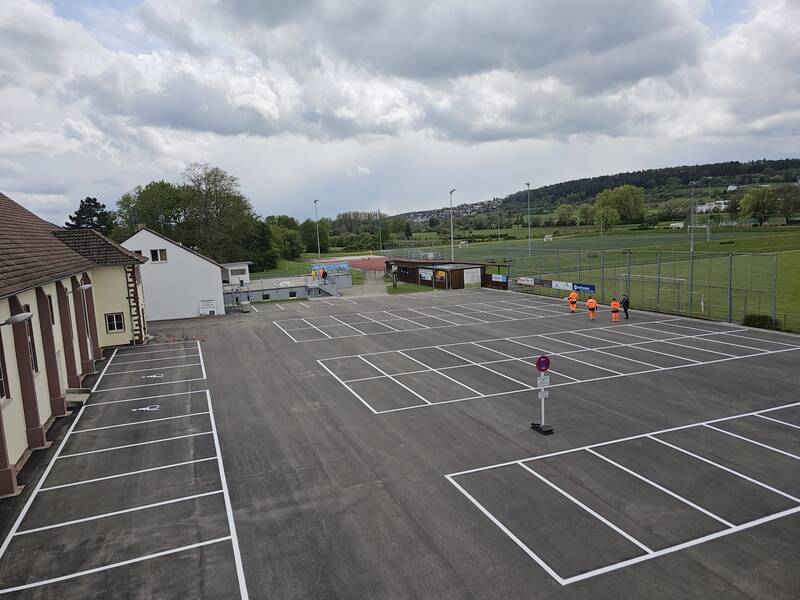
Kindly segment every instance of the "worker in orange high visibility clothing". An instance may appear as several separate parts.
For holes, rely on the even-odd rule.
[[[576,291],[572,291],[568,296],[568,300],[571,312],[575,313],[577,308],[577,304],[579,297],[578,293]]]
[[[613,298],[610,305],[611,307],[611,318],[612,322],[619,322],[619,316],[621,304],[616,298]]]
[[[586,304],[588,311],[589,316],[589,320],[595,320],[595,315],[597,307],[598,306],[596,300],[591,296],[587,299]]]

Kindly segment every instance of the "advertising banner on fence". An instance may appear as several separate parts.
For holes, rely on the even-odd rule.
[[[430,281],[432,281],[433,277],[433,271],[430,269],[424,269],[420,268],[418,271],[421,280]]]
[[[504,274],[492,274],[490,279],[494,282],[498,282],[505,283],[508,281],[508,276]]]
[[[544,279],[525,277],[516,277],[517,284],[543,287],[568,291],[575,291],[595,294],[596,287],[592,284],[586,284]]]
[[[527,285],[531,286],[536,285],[540,285],[542,284],[537,284],[535,279],[534,278],[526,277],[517,277],[516,282],[520,285]]]
[[[317,272],[324,268],[329,274],[342,273],[350,273],[350,264],[347,262],[336,262],[334,263],[324,263],[314,264],[310,267]]]
[[[567,282],[554,280],[553,279],[551,287],[554,289],[566,290],[571,291],[573,290],[573,285],[571,282]]]
[[[591,293],[595,293],[596,289],[595,285],[589,284],[581,284],[575,283],[577,284],[573,284],[573,290],[579,292]]]

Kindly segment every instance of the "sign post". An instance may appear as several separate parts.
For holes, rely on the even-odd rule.
[[[552,426],[546,424],[545,417],[545,400],[549,395],[547,388],[550,382],[550,377],[546,374],[550,366],[550,360],[548,356],[544,355],[538,357],[535,364],[537,369],[541,374],[537,379],[537,386],[539,389],[539,397],[541,404],[541,423],[531,423],[531,429],[532,429],[543,435],[549,435],[554,433]]]

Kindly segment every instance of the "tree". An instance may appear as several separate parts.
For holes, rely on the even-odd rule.
[[[413,235],[413,234],[410,221],[406,220],[405,226],[404,235],[406,239],[411,239]]]
[[[591,204],[585,203],[578,206],[577,213],[577,220],[579,225],[583,225],[591,223],[594,221],[594,208]]]
[[[300,226],[300,236],[306,252],[317,252],[317,223],[308,217]]]
[[[776,212],[778,205],[778,197],[774,189],[770,188],[762,188],[752,188],[746,193],[741,202],[740,209],[743,215],[757,219],[762,227],[769,215]]]
[[[601,228],[601,232],[611,230],[613,227],[621,222],[620,215],[616,208],[606,206],[602,206],[595,209],[594,222]]]
[[[115,216],[115,237],[119,240],[127,238],[134,233],[137,225],[141,225],[162,233],[180,242],[191,246],[197,244],[195,233],[187,223],[189,215],[189,205],[190,191],[184,186],[160,180],[151,182],[143,187],[138,186],[130,192],[124,194],[118,201]]]
[[[572,223],[574,211],[573,207],[567,204],[561,204],[556,211],[557,224],[562,226],[566,226]]]
[[[645,194],[644,189],[628,184],[614,188],[605,190],[598,195],[595,201],[595,206],[612,208],[616,209],[620,218],[622,223],[641,223],[645,216]]]
[[[87,197],[81,201],[79,206],[75,213],[69,215],[65,227],[68,229],[75,229],[84,228],[93,229],[105,235],[110,235],[113,224],[113,216],[111,212],[106,210],[106,206],[97,199],[92,197]]]
[[[249,245],[253,251],[252,259],[254,263],[254,271],[261,271],[276,268],[279,256],[279,252],[275,246],[275,242],[271,226],[265,220],[259,220],[254,227],[252,237]]]
[[[778,197],[778,205],[780,214],[785,220],[785,224],[789,225],[794,215],[800,211],[800,186],[796,185],[783,185],[776,188],[776,193]]]

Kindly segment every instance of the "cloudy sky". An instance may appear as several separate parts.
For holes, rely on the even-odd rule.
[[[179,181],[186,162],[205,161],[239,176],[243,190],[261,214],[287,213],[302,218],[312,214],[315,197],[324,216],[355,209],[380,209],[389,213],[442,206],[454,186],[458,203],[478,201],[523,189],[525,180],[536,186],[581,177],[667,165],[800,156],[800,45],[797,40],[800,0],[431,0],[423,1],[337,0],[1,0],[0,5],[0,190],[48,219],[58,223],[88,194],[112,206],[123,192],[157,178]]]

